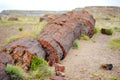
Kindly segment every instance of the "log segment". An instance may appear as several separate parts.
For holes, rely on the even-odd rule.
[[[79,11],[71,11],[64,14],[59,17],[58,17],[55,19],[54,19],[49,22],[48,23],[40,34],[41,35],[38,35],[37,39],[42,46],[45,50],[47,55],[47,59],[46,59],[49,63],[50,65],[54,65],[53,64],[58,62],[63,59],[64,59],[67,54],[69,50],[72,46],[74,40],[80,36],[82,34],[89,35],[87,36],[92,37],[93,35],[94,30],[95,20],[92,15],[91,15],[86,11],[83,10]]]
[[[34,55],[38,55],[40,57],[45,58],[45,53],[41,46],[37,41],[37,40],[29,38],[20,38],[22,39],[17,39],[11,42],[2,49],[2,51],[10,55],[11,55],[12,59],[12,64],[20,66],[25,70],[28,70],[29,68],[30,62],[32,58]]]
[[[50,20],[43,30],[37,37],[36,39],[26,38],[17,39],[11,42],[3,48],[1,52],[6,53],[6,54],[11,56],[12,60],[12,64],[18,65],[22,67],[23,69],[28,70],[29,70],[30,61],[34,55],[38,55],[38,56],[43,58],[48,61],[48,62],[51,66],[55,64],[53,63],[57,63],[61,60],[65,58],[68,52],[72,46],[73,45],[73,41],[77,38],[82,34],[89,35],[87,36],[92,37],[93,35],[94,30],[95,20],[92,15],[90,15],[87,11],[81,10],[82,11],[77,10],[73,10],[75,11],[72,11],[65,13],[54,19]],[[0,61],[2,61],[1,59]]]

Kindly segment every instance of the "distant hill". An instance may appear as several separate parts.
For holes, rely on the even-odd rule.
[[[109,15],[107,14],[112,15],[116,15],[120,14],[120,7],[106,6],[88,6],[84,8],[76,8],[73,10],[79,10],[83,9],[94,15],[95,14],[105,14]],[[67,11],[46,11],[42,10],[44,11],[40,10],[3,10],[0,14],[4,15],[2,14],[6,15],[15,14],[30,15],[40,15],[45,14],[48,13],[46,14],[53,13],[60,13],[60,14],[65,12]]]
[[[5,15],[16,14],[29,15],[40,15],[48,13],[63,13],[67,11],[48,11],[34,10],[3,10],[0,14],[4,15],[3,14]]]
[[[89,12],[94,13],[101,13],[103,12],[107,14],[113,13],[111,14],[120,14],[120,7],[110,6],[90,6],[83,8]]]

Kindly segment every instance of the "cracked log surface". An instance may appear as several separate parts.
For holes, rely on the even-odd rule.
[[[45,50],[47,55],[47,59],[46,59],[49,63],[50,65],[54,65],[53,64],[58,62],[63,59],[64,59],[67,54],[69,50],[72,46],[74,40],[80,36],[81,34],[85,34],[89,36],[90,37],[94,36],[93,35],[94,28],[95,22],[95,20],[92,15],[91,15],[86,11],[83,10],[79,11],[71,11],[64,14],[49,22],[48,23],[40,34],[37,38],[40,43]]]
[[[2,49],[0,53],[0,79],[2,79],[5,75],[6,77],[5,68],[6,64],[9,63],[20,66],[25,70],[29,70],[30,63],[33,56],[36,55],[43,58],[48,61],[49,65],[51,65],[51,66],[63,59],[64,59],[68,52],[72,46],[73,45],[73,41],[77,38],[82,34],[89,35],[87,36],[92,37],[93,35],[94,28],[95,22],[95,20],[92,15],[90,15],[87,11],[81,10],[75,11],[75,10],[66,13],[48,22],[48,23],[43,30],[37,37],[36,39],[26,38],[17,39],[11,42]]]
[[[14,64],[22,67],[23,69],[28,70],[28,68],[30,64],[31,58],[32,60],[33,55],[38,55],[40,57],[45,58],[45,53],[41,46],[37,41],[37,40],[29,38],[20,38],[22,39],[17,39],[11,42],[7,45],[4,47],[2,51],[6,53],[11,55],[12,59],[12,64]]]

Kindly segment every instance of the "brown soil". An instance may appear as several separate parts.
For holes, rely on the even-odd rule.
[[[108,43],[109,40],[112,36],[109,36],[101,34],[96,34],[98,35],[94,35],[93,39],[97,40],[96,41],[95,43],[90,40],[88,41],[80,40],[79,43],[79,48],[77,49],[71,49],[68,54],[66,58],[62,61],[62,64],[65,65],[66,69],[65,73],[67,77],[71,78],[73,80],[90,80],[90,77],[92,77],[92,73],[97,72],[95,73],[101,74],[105,75],[103,76],[112,75],[110,76],[114,75],[119,77],[120,80],[120,51],[115,51],[109,48],[107,43]],[[101,69],[100,66],[101,64],[105,64],[108,63],[109,65],[109,63],[113,64],[113,70],[109,71]],[[119,35],[120,37],[120,33],[115,33],[113,36],[117,36]],[[103,78],[102,80],[104,80]],[[108,78],[107,80],[109,80]]]
[[[109,48],[107,42],[113,37],[118,36],[116,37],[120,36],[120,33],[115,33],[111,36],[109,36],[101,34],[97,33],[99,34],[94,35],[92,39],[95,39],[96,42],[95,43],[91,40],[88,41],[82,40],[79,41],[79,48],[77,49],[73,49],[71,48],[68,54],[65,59],[60,62],[64,65],[65,65],[66,71],[65,69],[65,73],[66,77],[71,78],[71,80],[90,80],[90,76],[91,78],[92,76],[91,74],[95,72],[99,74],[103,74],[104,76],[111,75],[111,76],[114,75],[119,77],[119,79],[118,80],[120,79],[120,51],[116,50],[113,50]],[[9,27],[11,28],[4,27],[0,27],[1,34],[0,35],[0,47],[4,46],[3,45],[3,41],[4,43],[5,39],[11,35],[15,34],[19,32],[17,27]],[[105,63],[109,63],[113,64],[113,70],[109,71],[101,69],[100,70],[100,65]],[[29,27],[28,28],[29,30]]]
[[[18,30],[19,26],[12,26],[8,27],[2,26],[4,27],[0,27],[0,49],[4,46],[7,38],[13,35],[17,34],[21,33],[23,33]],[[28,30],[29,31],[34,27],[31,25],[24,25],[23,28],[23,30]]]

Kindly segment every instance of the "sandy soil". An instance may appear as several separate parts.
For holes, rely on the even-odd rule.
[[[65,65],[66,69],[65,73],[67,77],[71,78],[71,80],[91,80],[89,79],[93,76],[90,74],[94,73],[101,74],[103,75],[102,80],[115,80],[113,79],[108,79],[108,77],[112,77],[113,75],[118,77],[119,79],[117,80],[120,80],[120,51],[115,51],[109,48],[107,42],[108,44],[108,40],[112,38],[110,37],[116,36],[120,36],[120,33],[114,33],[113,36],[109,36],[101,34],[94,35],[93,39],[97,40],[96,41],[95,43],[90,40],[88,41],[80,40],[79,43],[79,49],[70,49],[70,50],[67,56],[62,62],[63,65]],[[113,70],[109,71],[101,69],[100,66],[101,64],[105,64],[103,63],[110,63],[114,65]],[[106,77],[107,79],[104,78]]]
[[[14,26],[6,27],[2,26],[4,27],[0,27],[0,49],[4,46],[6,41],[5,40],[9,37],[16,34],[23,33],[18,30],[19,26]],[[29,31],[34,27],[31,25],[24,25],[23,28],[23,30],[28,30]]]
[[[96,73],[100,75],[102,74],[103,75],[102,78],[104,78],[101,80],[113,80],[107,78],[110,76],[117,76],[119,79],[117,80],[120,80],[120,55],[120,51],[116,50],[113,50],[108,47],[108,41],[113,37],[118,36],[116,37],[120,36],[120,33],[115,33],[111,36],[109,36],[98,33],[99,34],[94,35],[92,39],[93,39],[97,42],[93,42],[92,40],[84,41],[86,40],[79,40],[79,47],[80,48],[76,49],[71,48],[66,58],[62,61],[61,62],[65,67],[66,68],[65,73],[66,77],[70,78],[70,80],[90,80],[90,77],[91,79],[93,73]],[[18,31],[18,27],[14,26],[15,27],[6,28],[8,27],[0,27],[0,48],[4,45],[3,43],[7,37],[8,37],[17,33],[21,33]],[[114,65],[113,70],[109,71],[101,69],[100,70],[100,65],[105,63],[110,63]],[[24,29],[27,30],[31,30],[29,29],[33,27],[28,25],[27,28],[25,25]],[[107,79],[104,79],[106,77]]]

